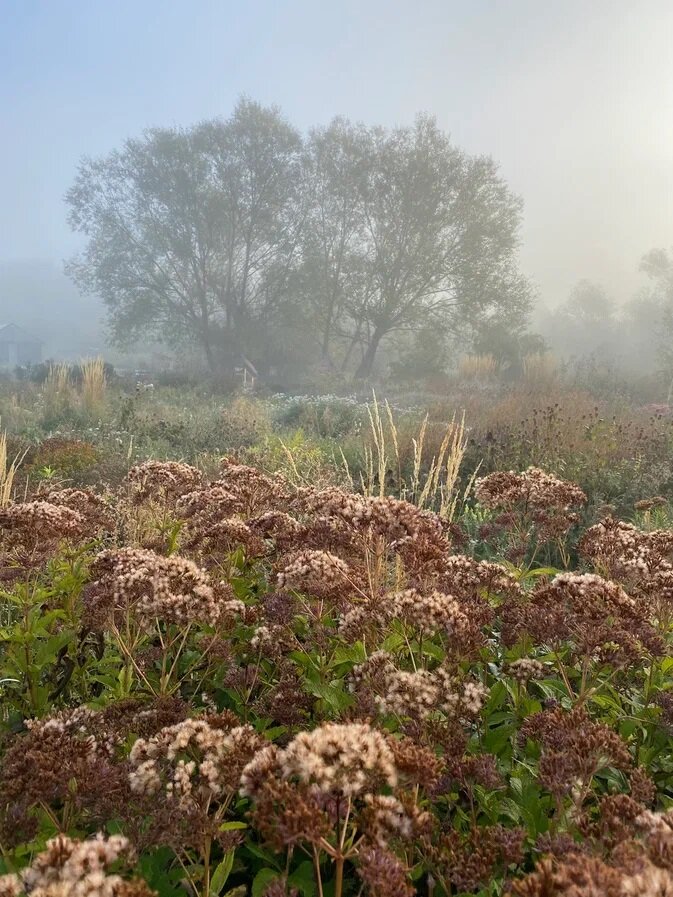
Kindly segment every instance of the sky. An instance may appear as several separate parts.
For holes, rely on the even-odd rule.
[[[626,300],[644,282],[637,269],[640,258],[649,248],[673,246],[673,0],[386,0],[0,0],[0,99],[2,108],[0,234],[0,264],[36,259],[60,262],[81,248],[81,238],[69,232],[63,199],[81,157],[103,155],[150,126],[186,125],[206,118],[229,114],[240,94],[277,106],[302,130],[340,115],[383,126],[410,123],[419,111],[430,112],[463,150],[496,158],[504,178],[524,200],[521,263],[547,305],[559,303],[581,277],[600,281],[617,300]]]

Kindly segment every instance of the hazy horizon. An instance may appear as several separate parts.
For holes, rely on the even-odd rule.
[[[60,263],[82,244],[68,229],[63,195],[72,182],[80,157],[105,154],[151,126],[187,125],[212,116],[229,114],[240,94],[277,105],[302,131],[339,115],[385,125],[411,122],[418,111],[431,112],[457,145],[472,153],[492,155],[499,163],[503,177],[525,202],[521,253],[522,269],[535,283],[544,304],[556,305],[582,277],[597,281],[622,302],[644,282],[637,269],[640,258],[648,249],[673,245],[673,62],[669,50],[673,33],[673,5],[665,0],[649,0],[635,6],[622,0],[554,4],[519,0],[506,4],[428,0],[417,4],[371,0],[363,6],[350,0],[330,9],[300,0],[280,5],[265,0],[245,7],[211,0],[104,4],[3,0],[2,62],[6,137],[0,152],[6,177],[0,263],[36,260]]]

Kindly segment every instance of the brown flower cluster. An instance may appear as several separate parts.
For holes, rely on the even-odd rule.
[[[65,541],[81,539],[85,533],[85,518],[81,513],[69,507],[39,500],[19,502],[0,509],[0,559],[7,561],[17,561],[22,564],[35,564],[55,553],[59,544]]]
[[[430,831],[430,815],[418,805],[419,787],[437,778],[438,759],[406,739],[396,739],[364,723],[327,724],[308,732],[299,732],[283,750],[271,745],[259,753],[244,770],[240,789],[252,802],[251,821],[267,843],[278,850],[309,845],[341,864],[348,861],[356,865],[357,873],[373,894],[412,894],[405,865],[391,852],[394,846],[411,844],[413,840]]]
[[[535,467],[531,467],[520,474],[513,472],[495,472],[477,480],[475,487],[475,497],[485,507],[501,513],[493,522],[502,527],[533,528],[538,538],[543,541],[562,538],[579,519],[575,509],[585,504],[586,496],[580,488],[572,483],[564,481]]]
[[[99,628],[129,608],[141,622],[147,623],[156,619],[181,624],[198,622],[215,625],[224,618],[241,610],[244,606],[235,599],[230,586],[216,583],[192,561],[178,556],[164,557],[148,550],[126,548],[115,550],[106,550],[98,554],[92,566],[93,583],[89,588],[85,601],[87,621],[92,628]]]
[[[639,577],[650,577],[668,563],[673,556],[673,532],[664,530],[642,531],[632,524],[611,517],[607,517],[585,531],[579,543],[580,553],[611,578],[628,583]]]
[[[454,830],[424,843],[426,855],[431,858],[434,871],[448,894],[452,888],[459,892],[475,892],[486,886],[496,877],[512,866],[522,862],[525,831],[519,828],[508,828],[498,825],[475,828],[465,834]]]
[[[85,533],[90,538],[99,533],[113,531],[117,522],[108,496],[102,496],[90,489],[74,488],[56,490],[50,490],[46,495],[45,500],[49,503],[68,508],[81,515],[84,521],[83,526]]]
[[[337,598],[344,595],[348,588],[350,571],[348,564],[330,552],[321,550],[306,550],[292,555],[281,562],[281,568],[277,575],[276,580],[279,589],[293,589],[320,598]]]
[[[536,587],[531,596],[508,601],[502,610],[504,644],[512,645],[524,637],[530,637],[535,645],[558,648],[563,645],[570,649],[575,658],[585,658],[589,661],[624,667],[647,654],[660,655],[664,649],[661,638],[649,621],[647,610],[631,597],[617,584],[594,574],[563,573],[556,576],[551,583],[542,583]]]
[[[603,724],[592,721],[581,706],[569,711],[558,708],[539,712],[525,721],[519,732],[519,740],[524,745],[529,738],[542,744],[542,752],[538,766],[538,776],[542,786],[560,800],[567,796],[571,797],[578,813],[588,795],[592,779],[599,771],[609,767],[627,770],[631,767],[632,762],[627,746],[617,733]]]
[[[134,699],[127,699],[96,711],[85,708],[63,711],[40,721],[26,721],[28,732],[15,738],[4,752],[0,769],[0,841],[7,845],[30,839],[35,830],[40,807],[48,806],[55,812],[76,808],[102,825],[112,816],[123,816],[129,807],[126,765],[119,762],[119,750],[131,732],[150,737],[159,729],[185,717],[185,706],[178,699],[162,699],[149,705]]]
[[[595,569],[622,584],[633,596],[641,599],[647,603],[653,618],[660,623],[662,630],[666,631],[673,616],[673,532],[665,530],[640,531],[634,525],[608,517],[584,532],[579,544],[579,550],[582,556],[591,561]]]
[[[290,491],[286,482],[281,476],[267,476],[256,468],[240,464],[225,458],[220,464],[220,479],[215,483],[236,494],[239,508],[244,515],[249,516],[283,505],[289,500]]]
[[[195,490],[201,484],[202,474],[197,468],[181,462],[167,461],[148,461],[131,468],[126,478],[126,485],[130,491],[133,502],[137,504],[150,500],[173,503],[181,496],[188,492]]]
[[[547,856],[540,861],[533,872],[512,884],[512,893],[519,897],[592,897],[599,894],[608,897],[669,897],[673,892],[673,816],[670,811],[660,813],[641,811],[636,817],[629,807],[621,822],[626,834],[607,855],[593,856],[577,851],[570,858]]]
[[[183,542],[184,548],[188,551],[198,550],[202,556],[218,557],[222,558],[238,549],[243,549],[247,558],[251,559],[261,557],[267,552],[267,547],[262,539],[245,523],[237,517],[226,517],[211,523],[204,523],[202,518],[195,516],[191,521],[187,529]]]

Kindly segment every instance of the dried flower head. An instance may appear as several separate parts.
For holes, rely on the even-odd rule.
[[[198,469],[182,462],[166,461],[148,461],[131,468],[127,476],[125,485],[130,489],[133,503],[141,503],[148,500],[161,500],[174,503],[181,496],[198,488],[202,480],[202,474]]]
[[[307,550],[286,558],[280,571],[277,575],[277,585],[279,589],[293,589],[320,597],[340,595],[347,586],[350,572],[347,564],[338,557],[326,551],[316,550]]]
[[[153,795],[163,789],[168,798],[184,803],[218,797],[227,792],[236,792],[242,772],[247,764],[264,745],[263,739],[248,725],[225,730],[214,727],[206,719],[188,719],[163,729],[150,739],[137,739],[129,756],[131,766],[129,777],[132,791]]]
[[[279,755],[280,772],[283,778],[310,784],[325,794],[356,795],[366,790],[375,791],[385,784],[392,786],[396,784],[397,778],[393,754],[383,733],[364,723],[353,723],[347,724],[327,723],[311,731],[299,732]]]
[[[165,557],[148,550],[126,548],[115,550],[107,550],[98,554],[92,566],[92,575],[96,578],[86,597],[87,617],[92,621],[101,622],[128,608],[142,621],[148,623],[158,618],[163,621],[183,624],[195,621],[214,625],[227,616],[241,611],[243,604],[234,599],[231,587],[213,583],[208,575],[190,560],[174,555]]]
[[[37,855],[29,867],[18,874],[0,877],[0,895],[30,895],[34,897],[151,897],[154,893],[142,881],[127,882],[119,874],[110,874],[107,869],[129,850],[128,840],[120,835],[112,835],[106,838],[102,834],[85,841],[77,841],[64,834],[60,834],[47,842],[46,849]]]

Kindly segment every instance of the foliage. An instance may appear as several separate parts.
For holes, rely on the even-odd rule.
[[[72,227],[88,239],[84,253],[69,264],[68,271],[83,289],[103,297],[117,343],[125,343],[149,336],[174,346],[198,348],[213,373],[251,363],[269,378],[318,365],[363,379],[370,378],[381,343],[398,333],[438,330],[469,339],[486,325],[520,331],[530,310],[531,288],[516,267],[521,203],[508,189],[491,158],[469,156],[453,146],[432,118],[420,116],[413,126],[391,130],[352,124],[340,118],[304,139],[276,110],[242,99],[227,120],[211,120],[187,129],[154,129],[103,159],[83,161],[67,197]]]
[[[607,517],[591,528],[578,527],[586,497],[577,486],[538,470],[489,474],[477,480],[470,506],[459,505],[453,522],[422,509],[423,494],[410,493],[416,504],[319,483],[320,470],[297,442],[281,447],[304,472],[295,480],[224,459],[213,480],[183,462],[151,462],[134,467],[120,485],[104,493],[51,487],[0,509],[0,693],[0,840],[6,888],[43,876],[68,882],[92,867],[68,866],[67,856],[110,856],[128,848],[123,875],[96,873],[107,894],[225,895],[474,894],[494,893],[586,895],[596,892],[568,878],[568,856],[579,871],[616,881],[615,894],[639,893],[641,876],[656,876],[670,888],[671,669],[673,536],[665,500],[640,501],[633,524]],[[400,432],[385,406],[373,405],[370,418],[378,462],[399,450]],[[465,436],[454,426],[451,453],[461,462]],[[111,835],[109,850],[91,839],[98,831]],[[544,877],[554,876],[554,891],[541,890]]]

